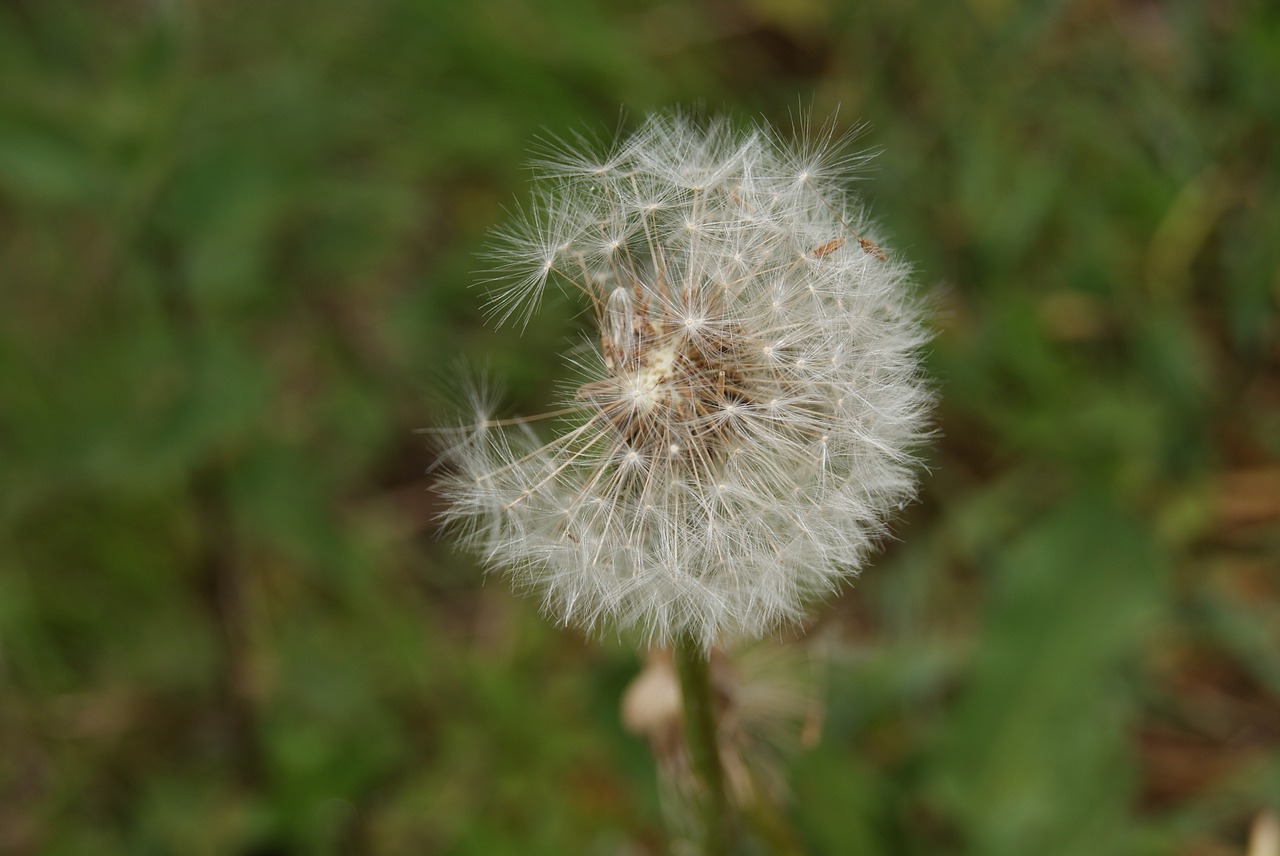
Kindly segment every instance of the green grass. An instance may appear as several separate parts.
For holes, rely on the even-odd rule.
[[[789,756],[790,816],[811,852],[886,854],[1243,854],[1251,821],[1280,797],[1280,11],[1257,2],[847,4],[742,0],[686,6],[659,3],[189,2],[39,0],[0,8],[0,852],[17,854],[574,853],[664,852],[658,781],[646,745],[621,727],[617,703],[641,661],[631,646],[556,628],[436,534],[425,428],[446,418],[435,392],[462,354],[510,380],[512,411],[544,407],[574,312],[554,301],[521,338],[484,326],[474,275],[484,234],[522,194],[533,138],[633,126],[648,110],[691,103],[786,124],[799,107],[867,126],[856,144],[879,151],[862,187],[875,213],[935,296],[938,337],[929,358],[943,401],[922,502],[906,511],[886,552],[851,590],[816,613],[824,714],[821,741]]]

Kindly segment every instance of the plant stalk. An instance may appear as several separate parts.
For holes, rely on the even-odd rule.
[[[683,708],[685,737],[692,771],[695,776],[704,855],[709,856],[726,856],[730,853],[731,824],[724,772],[719,749],[716,700],[711,682],[709,653],[698,643],[684,636],[674,644],[673,658],[679,678]]]

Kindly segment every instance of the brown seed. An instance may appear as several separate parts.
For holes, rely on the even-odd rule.
[[[882,262],[887,260],[885,253],[876,244],[869,240],[858,236],[858,241],[862,249]]]
[[[846,238],[840,237],[827,242],[823,244],[811,251],[811,255],[815,258],[822,258],[830,254],[840,248],[845,242]]]

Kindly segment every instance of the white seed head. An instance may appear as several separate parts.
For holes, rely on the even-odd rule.
[[[887,516],[914,496],[913,452],[924,432],[931,396],[919,373],[919,351],[927,336],[909,292],[909,268],[868,237],[873,230],[846,186],[848,164],[829,137],[788,144],[766,128],[739,132],[724,122],[660,116],[603,156],[565,152],[544,166],[543,187],[523,219],[502,235],[493,308],[501,319],[529,317],[549,283],[580,296],[592,311],[597,331],[573,358],[584,379],[570,395],[555,437],[489,420],[462,429],[446,456],[454,471],[441,486],[451,503],[448,513],[489,563],[541,595],[547,612],[565,622],[638,628],[653,643],[689,635],[708,647],[728,637],[756,637],[803,616],[805,608],[857,572],[884,529]]]

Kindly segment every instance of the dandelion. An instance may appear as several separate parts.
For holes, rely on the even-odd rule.
[[[812,140],[790,143],[764,127],[740,131],[726,121],[700,122],[680,116],[655,118],[600,157],[568,149],[543,160],[538,193],[528,211],[500,237],[492,310],[502,322],[525,322],[550,286],[577,296],[590,314],[592,333],[569,357],[576,375],[545,434],[530,421],[495,420],[485,396],[476,396],[478,412],[446,453],[453,469],[443,486],[453,519],[490,566],[504,569],[518,585],[540,593],[547,613],[567,623],[637,629],[651,644],[690,640],[705,651],[724,639],[759,637],[797,619],[858,571],[886,529],[887,518],[915,495],[914,451],[922,437],[931,397],[919,371],[919,352],[927,337],[909,289],[910,267],[881,244],[847,183],[858,159],[843,155],[829,128]]]

